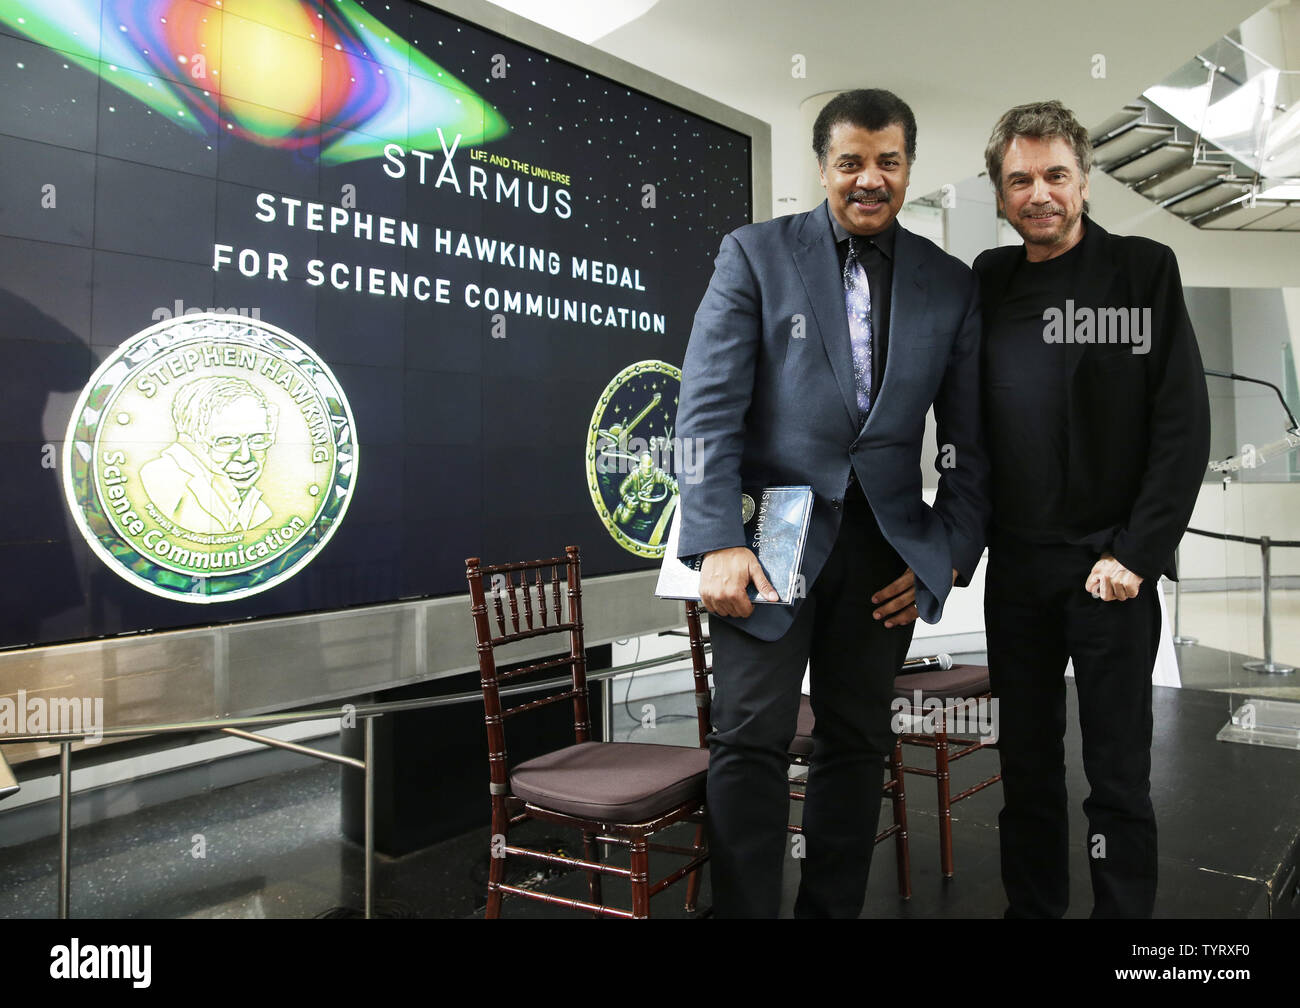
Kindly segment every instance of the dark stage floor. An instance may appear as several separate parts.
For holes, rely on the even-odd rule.
[[[72,905],[74,917],[254,917],[299,918],[358,909],[362,902],[362,849],[341,837],[340,769],[323,764],[314,765],[88,824],[72,832]],[[1153,793],[1160,825],[1161,876],[1156,915],[1171,918],[1256,918],[1300,914],[1291,900],[1300,827],[1300,752],[1214,741],[1229,712],[1223,693],[1156,688]],[[934,785],[928,778],[907,777],[913,898],[905,904],[897,896],[892,844],[877,847],[864,917],[999,917],[1004,907],[998,870],[999,785],[979,793],[954,808],[955,877],[945,883],[939,870]],[[468,917],[482,913],[488,854],[487,828],[398,859],[379,857],[376,880],[377,909],[385,916],[429,918]],[[57,840],[50,838],[0,849],[0,918],[53,917],[56,903]],[[1074,833],[1071,916],[1087,916],[1091,907],[1080,802],[1086,794],[1076,726],[1066,739]],[[660,741],[693,743],[694,722],[663,715],[692,712],[689,694],[657,699]],[[982,751],[955,765],[954,791],[994,771],[997,755]],[[543,877],[520,875],[561,895],[585,896],[585,876]],[[566,910],[509,899],[504,912],[511,917],[569,915]],[[674,887],[651,904],[655,916],[682,916],[681,887]],[[784,914],[793,906],[798,868],[793,858],[785,880]],[[573,838],[541,826],[532,839],[572,847]],[[623,738],[644,735],[618,707]],[[206,858],[193,858],[195,834],[203,834]],[[929,753],[910,748],[909,762],[924,761]]]

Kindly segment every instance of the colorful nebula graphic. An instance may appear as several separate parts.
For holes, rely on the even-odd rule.
[[[439,129],[448,144],[460,133],[462,145],[479,145],[506,135],[509,125],[487,102],[353,0],[58,0],[0,0],[0,20],[34,41],[57,50],[182,127],[209,134],[217,130],[266,147],[317,150],[323,164],[380,156],[391,141],[415,149],[439,151]]]

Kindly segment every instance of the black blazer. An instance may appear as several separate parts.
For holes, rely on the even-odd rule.
[[[1132,344],[1066,343],[1061,348],[1068,356],[1067,404],[1068,450],[1066,527],[1072,542],[1113,554],[1120,563],[1147,580],[1165,573],[1174,578],[1173,554],[1190,519],[1209,458],[1209,405],[1200,354],[1185,304],[1176,258],[1170,248],[1145,238],[1111,235],[1085,215],[1079,288],[1072,299],[1077,307],[1151,309],[1148,352],[1135,354]],[[986,341],[1017,264],[1024,259],[1023,245],[986,250],[973,264],[980,283]]]

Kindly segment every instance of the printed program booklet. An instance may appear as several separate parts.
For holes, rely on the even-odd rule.
[[[779,486],[745,491],[742,495],[741,506],[748,543],[780,599],[779,604],[791,604],[795,597],[812,510],[813,494],[811,486]],[[679,538],[680,507],[673,518],[655,595],[665,598],[700,600],[700,567],[703,557],[697,557],[691,566],[676,558]],[[751,583],[748,594],[752,602],[772,604],[760,596]]]

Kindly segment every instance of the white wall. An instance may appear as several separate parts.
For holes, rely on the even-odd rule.
[[[1231,294],[1232,370],[1242,375],[1269,381],[1285,389],[1284,370],[1285,351],[1293,341],[1283,290],[1233,290]],[[1235,397],[1235,425],[1238,440],[1260,446],[1278,440],[1287,428],[1288,420],[1275,392],[1257,384],[1210,379],[1221,386],[1227,385]],[[1285,479],[1291,468],[1291,460],[1283,455],[1254,469],[1241,471],[1240,479],[1246,483]],[[1295,505],[1300,509],[1300,496]]]
[[[1207,483],[1202,486],[1189,527],[1257,538],[1265,534],[1274,539],[1300,540],[1300,484],[1272,483]],[[1259,546],[1225,542],[1190,534],[1184,536],[1180,550],[1180,577],[1190,579],[1217,579],[1261,575]],[[1300,575],[1300,548],[1277,548],[1272,551],[1271,567],[1273,576]]]

